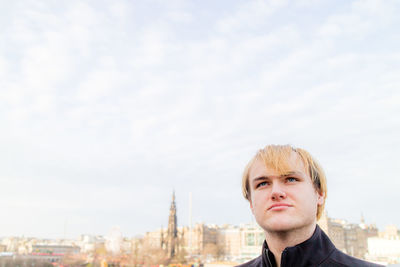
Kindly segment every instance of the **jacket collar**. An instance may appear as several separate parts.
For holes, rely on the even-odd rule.
[[[326,234],[322,231],[318,225],[317,225],[315,230],[312,236],[307,240],[295,246],[285,248],[282,253],[281,262],[281,267],[292,266],[313,266],[317,265],[326,259],[335,249],[335,247]],[[275,267],[276,264],[274,256],[268,247],[268,245],[265,240],[263,246],[262,255],[263,265],[269,267]]]

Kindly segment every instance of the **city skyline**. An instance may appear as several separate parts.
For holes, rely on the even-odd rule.
[[[124,235],[124,232],[119,225],[114,225],[110,228],[108,232],[103,234],[99,233],[81,233],[77,236],[64,238],[64,236],[52,237],[46,237],[26,235],[0,235],[0,238],[16,237],[19,238],[33,238],[51,240],[75,240],[87,235],[92,236],[106,237],[111,236],[117,232],[121,234],[123,238],[129,238],[127,239],[136,238],[143,238],[147,233],[156,232],[160,230],[168,231],[168,218],[167,221],[166,226],[162,225],[161,226],[142,233],[137,234],[133,236]],[[253,225],[258,228],[263,229],[253,220],[251,221],[243,222],[238,224],[234,224],[224,223],[220,224],[210,223],[202,221],[195,222],[191,225],[193,229],[197,225],[201,225],[217,227],[225,227],[227,226],[238,227],[246,225]],[[362,217],[359,221],[349,221],[344,218],[337,218],[329,217],[328,213],[325,215],[330,219],[334,221],[339,221],[344,223],[360,225],[361,224],[371,225],[375,226],[376,224],[373,222],[362,221]],[[186,228],[190,228],[188,224],[178,224],[177,228],[181,229]],[[381,228],[377,227],[378,230],[381,231],[385,230],[388,226],[396,226],[392,224],[386,224]]]
[[[142,259],[160,263],[167,258],[169,262],[180,262],[185,261],[185,255],[190,255],[189,258],[200,260],[211,256],[214,260],[223,259],[228,262],[242,262],[258,256],[264,239],[264,232],[260,226],[254,222],[240,225],[214,225],[202,223],[197,223],[192,227],[185,226],[177,227],[177,223],[175,196],[173,192],[169,213],[168,228],[155,229],[140,236],[130,237],[124,237],[119,227],[114,227],[107,236],[83,234],[73,239],[44,239],[33,237],[6,237],[0,238],[0,253],[2,257],[27,256],[32,260],[43,258],[57,262],[67,260],[64,256],[71,253],[75,255],[75,261],[94,261],[93,253],[111,261],[124,259],[121,255],[126,255],[125,260],[132,261],[141,260],[139,255],[143,255]],[[398,252],[395,248],[399,246],[400,229],[393,225],[389,225],[380,230],[373,224],[366,223],[362,217],[360,223],[352,223],[340,219],[328,217],[325,212],[317,223],[329,236],[336,247],[343,252],[361,259],[367,259],[385,264],[398,262]],[[153,258],[146,258],[146,256],[155,254]]]
[[[237,265],[257,257],[266,237],[263,229],[255,222],[237,225],[226,224],[220,225],[201,223],[190,224],[189,226],[177,226],[175,191],[173,191],[169,210],[168,227],[147,232],[139,236],[129,237],[124,236],[119,227],[115,225],[107,236],[82,234],[78,238],[70,239],[45,239],[34,237],[0,237],[0,258],[2,263],[18,262],[33,265],[38,261],[45,261],[55,263],[61,266],[66,262],[73,265],[72,261],[81,266],[101,262],[141,264],[178,264],[194,262],[225,262],[227,266]],[[353,223],[340,219],[330,217],[324,212],[317,222],[319,226],[329,237],[337,249],[351,256],[386,265],[390,263],[399,263],[400,231],[395,225],[387,225],[384,230],[377,228],[375,224],[366,223],[362,216],[360,223]],[[188,222],[192,222],[191,217]]]
[[[161,224],[161,226],[156,228],[147,230],[144,232],[138,233],[132,236],[124,235],[124,230],[118,225],[112,225],[107,233],[81,233],[73,237],[68,235],[66,231],[68,225],[64,225],[64,232],[58,236],[54,237],[46,237],[27,235],[0,235],[0,237],[9,237],[13,236],[17,237],[36,238],[42,239],[43,238],[47,239],[62,240],[62,239],[71,240],[78,238],[83,235],[101,236],[105,237],[110,235],[118,229],[124,238],[134,238],[143,237],[146,233],[160,230],[164,230],[168,231],[171,213],[170,208],[167,213],[169,214]],[[179,223],[180,219],[178,215],[176,215],[177,225],[178,228],[186,228],[195,227],[195,225],[203,224],[206,225],[214,225],[220,227],[225,225],[238,226],[250,224],[254,224],[261,229],[259,225],[255,221],[251,216],[252,220],[245,222],[241,222],[237,224],[223,223],[217,223],[201,221],[197,221],[193,222],[193,219],[188,218],[187,223]],[[359,220],[355,221],[350,221],[345,218],[330,218],[332,219],[346,222],[352,224],[359,224],[376,225],[375,221],[365,221],[363,213],[361,214]],[[175,202],[175,190],[173,190],[172,195],[173,195],[173,199],[171,203],[169,203],[168,208],[174,202],[175,212],[176,212],[178,206]],[[384,225],[382,227],[378,227],[378,230],[382,230],[388,226],[393,225],[389,223]],[[325,216],[329,217],[329,213],[325,208],[324,212]],[[193,224],[190,227],[190,222]]]
[[[326,209],[331,217],[358,221],[362,213],[367,222],[375,222],[380,229],[389,224],[400,225],[398,189],[400,185],[397,153],[400,149],[400,39],[398,34],[400,5],[398,1],[359,0],[326,2],[313,0],[283,1],[266,0],[208,1],[157,0],[141,1],[46,1],[23,0],[4,2],[0,11],[0,33],[3,41],[0,45],[0,158],[0,204],[2,215],[0,235],[64,236],[74,237],[82,233],[107,234],[114,225],[119,225],[125,235],[132,236],[166,225],[171,191],[176,190],[178,225],[188,224],[188,193],[192,192],[193,222],[225,223],[236,224],[253,220],[248,204],[241,194],[241,177],[244,167],[257,150],[268,144],[288,144],[308,150],[321,164],[327,174],[328,194]]]

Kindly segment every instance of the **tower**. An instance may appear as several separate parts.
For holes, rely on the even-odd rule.
[[[171,204],[170,208],[168,225],[167,240],[167,254],[169,258],[172,258],[177,254],[178,250],[178,241],[177,220],[176,209],[175,196],[175,192],[173,192]]]

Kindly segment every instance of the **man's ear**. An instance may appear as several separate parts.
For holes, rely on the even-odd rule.
[[[253,214],[254,214],[254,209],[252,204],[251,197],[249,201],[250,207],[250,208]]]
[[[325,193],[321,193],[317,191],[318,195],[318,199],[317,202],[318,206],[320,206],[324,204],[325,200]]]

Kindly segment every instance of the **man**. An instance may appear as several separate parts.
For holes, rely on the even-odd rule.
[[[243,175],[242,186],[244,197],[249,201],[251,210],[257,222],[265,232],[265,240],[262,250],[262,255],[251,261],[240,265],[240,267],[255,266],[282,267],[293,266],[379,266],[349,256],[337,250],[326,234],[322,231],[316,223],[323,211],[327,193],[326,177],[321,167],[307,151],[287,145],[269,145],[259,151],[251,160],[246,167]]]

